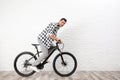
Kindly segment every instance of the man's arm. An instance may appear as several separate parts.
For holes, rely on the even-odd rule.
[[[54,34],[51,34],[49,37],[54,40],[58,42],[61,42],[61,39],[57,38]]]
[[[61,42],[61,40],[54,35],[53,32],[55,27],[54,27],[53,23],[50,23],[47,28],[48,33],[47,34],[48,37],[58,42]]]

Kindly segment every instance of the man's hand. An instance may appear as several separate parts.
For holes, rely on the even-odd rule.
[[[59,43],[61,43],[61,39],[57,38],[56,37],[56,41]]]

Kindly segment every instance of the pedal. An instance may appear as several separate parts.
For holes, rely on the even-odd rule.
[[[40,64],[36,66],[38,69],[43,69],[44,67],[44,65]]]
[[[37,65],[38,70],[39,69],[43,69],[45,64],[49,63],[49,61],[47,61],[43,64],[40,63],[39,65]]]

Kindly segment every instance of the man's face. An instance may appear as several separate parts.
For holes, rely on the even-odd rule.
[[[64,26],[66,22],[64,20],[60,20],[58,24],[61,28],[62,27]]]

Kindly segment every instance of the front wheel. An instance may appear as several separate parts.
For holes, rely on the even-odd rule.
[[[74,55],[68,52],[62,52],[62,53],[57,55],[54,59],[53,64],[53,68],[55,72],[59,75],[63,77],[66,77],[72,75],[75,71],[77,67],[77,61],[75,57],[73,56]],[[62,61],[62,59],[63,59],[63,60]]]

